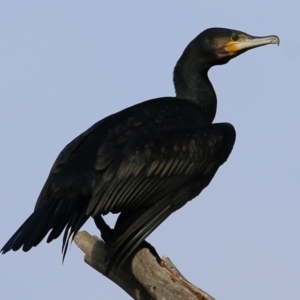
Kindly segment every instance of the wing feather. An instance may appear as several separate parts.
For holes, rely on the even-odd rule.
[[[228,124],[215,124],[199,130],[189,130],[188,133],[173,130],[156,133],[144,139],[139,137],[128,143],[121,154],[120,159],[109,171],[112,175],[107,183],[103,197],[109,210],[121,213],[115,228],[115,238],[111,240],[108,257],[111,267],[123,262],[141,242],[164,220],[174,211],[196,196],[207,186],[219,167],[226,161],[232,149],[235,138],[234,128]],[[100,209],[96,213],[102,213]],[[99,202],[103,201],[101,196]]]

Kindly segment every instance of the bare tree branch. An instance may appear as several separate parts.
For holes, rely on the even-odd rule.
[[[122,267],[107,275],[105,274],[106,266],[104,259],[106,252],[105,247],[105,243],[96,236],[91,236],[88,232],[82,231],[77,234],[74,239],[75,243],[85,254],[84,258],[85,262],[118,285],[134,299],[141,300],[148,300],[152,299],[159,300],[165,300],[169,299],[176,300],[216,300],[202,290],[193,285],[185,279],[169,259],[165,257],[161,259],[153,254],[148,248],[143,248],[138,250],[130,261],[126,262]]]

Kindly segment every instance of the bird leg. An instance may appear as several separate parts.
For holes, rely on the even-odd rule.
[[[102,214],[97,214],[99,215],[93,216],[96,227],[100,230],[101,236],[101,237],[106,244],[108,244],[112,239],[113,234],[114,230],[110,228],[110,226],[106,224],[106,223],[101,215]]]

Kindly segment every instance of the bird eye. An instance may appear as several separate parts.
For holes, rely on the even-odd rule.
[[[238,34],[234,33],[233,35],[232,33],[232,39],[233,41],[237,41],[239,38]]]

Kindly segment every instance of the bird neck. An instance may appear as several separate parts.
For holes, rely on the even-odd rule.
[[[185,62],[187,63],[182,64],[180,59],[174,69],[174,84],[176,93],[176,97],[185,99],[193,102],[197,104],[197,105],[203,113],[204,118],[209,122],[212,123],[216,114],[217,106],[217,99],[216,94],[212,85],[208,77],[208,71],[210,67],[195,61],[191,63]]]

